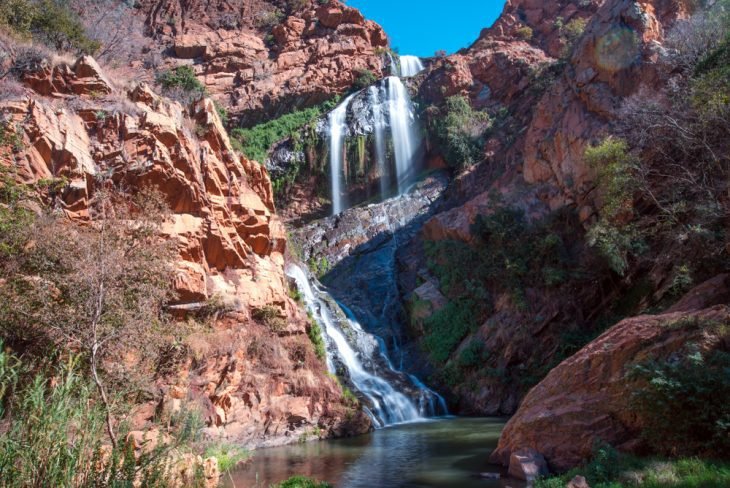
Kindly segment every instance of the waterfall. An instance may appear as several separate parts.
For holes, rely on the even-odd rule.
[[[327,367],[332,374],[338,373],[336,364],[342,364],[352,384],[367,401],[364,410],[370,414],[376,427],[383,427],[394,424],[421,420],[425,417],[448,413],[442,398],[424,385],[418,379],[395,370],[392,366],[377,337],[365,332],[356,321],[348,317],[336,302],[299,266],[291,264],[287,266],[287,275],[293,279],[304,298],[306,306],[323,331],[327,352]],[[416,403],[410,396],[417,398]]]
[[[373,134],[375,149],[374,153],[380,177],[380,197],[385,198],[397,183],[397,195],[403,194],[417,171],[416,159],[421,148],[421,141],[414,109],[408,90],[398,76],[390,76],[365,90],[351,94],[327,116],[327,135],[329,142],[329,151],[332,203],[332,214],[336,215],[347,208],[348,182],[342,177],[348,174],[345,165],[345,139],[349,135]],[[401,56],[401,60],[407,67],[407,73],[413,74],[424,68],[418,57],[412,56]],[[389,163],[387,137],[392,141],[395,164]],[[363,119],[369,119],[368,125],[363,123]],[[392,66],[397,70],[397,65],[392,62]],[[348,115],[351,111],[351,116],[348,124]]]
[[[402,82],[398,77],[391,76],[386,79],[387,100],[391,131],[395,155],[398,190],[398,194],[402,194],[414,170],[413,165],[415,157],[420,147],[421,142],[419,134],[415,127],[416,123],[412,105],[408,91]]]
[[[401,76],[400,68],[398,62],[397,64],[394,58],[390,52],[387,52],[388,58],[389,58],[390,66],[391,67],[390,72],[392,76]]]
[[[369,94],[369,98],[373,111],[373,125],[375,144],[375,152],[380,178],[380,185],[381,197],[385,197],[391,185],[389,173],[386,158],[386,150],[385,131],[387,127],[387,123],[383,106],[380,100],[385,98],[382,86],[374,85],[368,88]]]
[[[343,166],[344,140],[347,129],[346,119],[348,106],[355,93],[348,97],[330,113],[328,117],[329,134],[330,168],[333,215],[340,213],[344,208],[342,190],[342,176],[345,169]]]
[[[409,77],[417,75],[420,72],[425,69],[424,65],[419,57],[411,55],[404,55],[399,57],[400,65],[400,72],[399,76],[404,77]]]

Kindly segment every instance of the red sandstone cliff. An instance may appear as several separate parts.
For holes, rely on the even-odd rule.
[[[298,107],[315,105],[350,88],[362,69],[381,75],[383,66],[379,50],[387,46],[388,40],[381,27],[363,17],[359,11],[334,0],[324,5],[317,1],[287,2],[245,0],[236,7],[225,1],[204,2],[200,1],[184,2],[177,0],[144,0],[141,7],[147,14],[147,22],[157,42],[169,46],[175,64],[192,63],[198,77],[216,100],[226,107],[231,115],[247,125],[289,112]]]
[[[316,358],[307,334],[308,318],[290,297],[284,272],[285,232],[274,210],[270,180],[265,168],[235,153],[210,98],[186,107],[158,96],[146,84],[113,85],[92,58],[84,56],[71,65],[44,60],[22,74],[23,90],[0,101],[4,127],[15,134],[20,142],[3,148],[1,164],[13,168],[19,180],[30,185],[43,179],[66,179],[53,204],[73,221],[82,222],[88,217],[88,202],[100,181],[111,181],[124,188],[158,187],[172,210],[163,232],[176,244],[179,255],[173,286],[179,298],[169,307],[180,316],[213,304],[221,310],[210,331],[201,331],[187,339],[188,353],[174,373],[158,381],[159,397],[132,413],[132,427],[143,430],[159,410],[174,411],[191,402],[203,407],[207,435],[254,447],[293,441],[315,428],[325,435],[368,429],[369,422],[346,408],[339,385],[325,374],[324,362]],[[285,326],[275,329],[254,318],[256,310],[275,310]]]

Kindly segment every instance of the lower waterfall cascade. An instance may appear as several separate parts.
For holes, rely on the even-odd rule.
[[[350,318],[335,300],[301,267],[295,264],[288,264],[286,274],[294,280],[305,301],[306,308],[321,327],[327,353],[327,367],[330,373],[348,377],[354,388],[366,399],[364,409],[370,416],[376,428],[409,422],[419,421],[429,417],[449,415],[444,399],[426,386],[416,377],[394,369],[378,337],[364,331],[358,322]]]

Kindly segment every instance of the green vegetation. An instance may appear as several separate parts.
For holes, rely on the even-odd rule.
[[[456,169],[461,169],[473,165],[481,160],[485,134],[491,125],[491,121],[487,113],[474,110],[466,97],[460,96],[452,96],[447,99],[443,109],[433,106],[428,109],[429,121],[427,127],[431,138],[441,151],[449,166]]]
[[[322,337],[322,331],[319,325],[315,319],[310,315],[310,325],[307,331],[308,336],[314,346],[317,357],[322,360],[326,357],[326,352],[325,345],[324,341]]]
[[[377,76],[372,71],[365,69],[356,71],[356,78],[352,88],[356,91],[366,88],[372,85],[378,81]]]
[[[530,41],[533,37],[533,30],[531,27],[527,26],[523,26],[519,28],[516,31],[519,38],[525,41]]]
[[[645,387],[636,390],[633,402],[633,408],[643,420],[644,426],[642,434],[654,452],[672,456],[727,456],[730,452],[730,405],[727,401],[730,396],[730,353],[717,351],[704,355],[698,350],[681,357],[659,362],[651,361],[636,366],[633,371],[633,377],[644,381]],[[700,327],[705,324],[693,324]]]
[[[187,102],[199,99],[207,94],[205,88],[197,78],[193,69],[191,66],[183,65],[172,69],[166,70],[157,74],[156,80],[162,88],[166,96]],[[219,115],[227,116],[224,109],[222,115],[218,106]]]
[[[266,160],[269,151],[274,144],[294,135],[300,129],[312,123],[325,113],[335,107],[339,99],[335,98],[318,106],[294,111],[250,128],[237,128],[232,131],[232,137],[237,148],[248,158],[262,163]]]
[[[569,213],[551,215],[541,221],[528,223],[521,209],[498,206],[491,215],[478,217],[471,230],[477,241],[472,245],[456,240],[449,240],[425,243],[429,267],[439,280],[441,291],[451,300],[448,305],[428,318],[424,323],[425,335],[424,344],[435,361],[444,362],[449,359],[453,351],[470,332],[474,332],[481,323],[480,317],[487,317],[492,311],[492,297],[507,291],[517,307],[527,308],[525,290],[527,286],[556,287],[579,275],[580,271],[565,242],[578,225],[575,216]],[[468,350],[461,367],[468,367],[476,354]]]
[[[730,464],[695,458],[663,459],[641,458],[621,454],[608,446],[598,446],[594,451],[593,459],[585,465],[558,476],[536,480],[534,488],[564,488],[569,481],[578,475],[584,476],[591,488],[628,488],[632,487],[653,488],[722,488],[730,485]]]
[[[319,280],[326,275],[330,271],[331,266],[326,256],[322,256],[318,259],[313,256],[307,262],[308,267],[315,275]]]
[[[623,275],[628,267],[628,262],[630,254],[640,252],[642,248],[635,226],[628,223],[633,218],[633,195],[637,188],[636,173],[640,162],[628,152],[628,146],[625,141],[609,137],[596,146],[587,148],[585,155],[587,163],[596,171],[603,204],[600,210],[600,220],[592,226],[587,235],[589,245],[596,247],[616,273]]]
[[[443,308],[425,320],[424,327],[425,331],[424,344],[432,359],[437,362],[444,363],[448,360],[452,352],[467,334],[475,331],[479,324],[478,317],[475,313],[475,304],[470,300],[465,299],[450,302]]]
[[[222,443],[217,443],[207,447],[204,454],[204,458],[215,457],[218,461],[219,470],[223,473],[228,473],[237,466],[250,458],[252,454],[246,449],[233,445]]]
[[[273,486],[272,488],[331,488],[333,486],[325,482],[320,482],[307,477],[301,476],[294,476],[283,482]]]
[[[4,344],[0,343],[0,406],[0,413],[4,413],[4,431],[0,439],[0,485],[7,487],[46,486],[69,486],[84,487],[107,486],[131,486],[135,483],[151,487],[167,487],[172,483],[167,466],[175,449],[179,449],[191,440],[200,427],[196,417],[188,415],[172,419],[169,434],[175,435],[175,442],[169,445],[158,441],[158,446],[136,459],[132,445],[125,443],[109,448],[104,432],[105,408],[96,398],[96,386],[85,379],[81,373],[79,358],[71,358],[52,367],[40,363],[35,365],[25,364],[5,351]],[[187,486],[203,486],[202,466],[199,466],[194,479],[186,480]]]
[[[59,51],[70,51],[78,53],[93,54],[102,46],[99,42],[88,37],[87,33],[76,12],[72,11],[67,0],[7,0],[0,3],[0,27],[6,27],[14,34],[22,38],[31,38]]]
[[[260,309],[253,311],[253,318],[261,322],[274,332],[279,332],[285,329],[287,325],[286,319],[281,316],[282,314],[281,310],[275,306],[267,305]]]

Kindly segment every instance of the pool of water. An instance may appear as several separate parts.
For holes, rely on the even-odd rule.
[[[504,479],[507,473],[498,466],[488,464],[488,456],[496,445],[505,420],[494,418],[449,418],[396,426],[376,431],[367,435],[346,439],[306,443],[258,450],[253,453],[253,459],[232,473],[224,486],[240,488],[265,488],[295,475],[303,475],[328,482],[339,488],[507,488],[521,488],[525,484],[513,479]],[[484,472],[501,473],[502,479],[492,480],[479,477]]]

